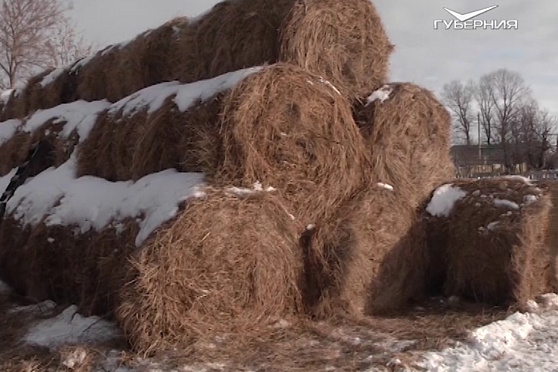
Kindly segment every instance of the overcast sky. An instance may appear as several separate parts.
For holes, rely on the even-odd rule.
[[[484,74],[503,67],[521,73],[542,106],[558,115],[558,0],[495,0],[489,3],[485,0],[372,0],[381,15],[391,41],[397,46],[391,61],[391,81],[412,81],[436,92],[446,83],[455,79],[465,80],[476,79]],[[73,14],[84,36],[97,43],[99,47],[126,40],[147,29],[156,27],[175,16],[196,16],[213,6],[218,0],[75,0]],[[519,30],[434,30],[434,19],[450,20],[455,19],[442,8],[446,7],[462,14],[489,7],[494,5],[499,7],[474,19],[480,20],[518,20]]]

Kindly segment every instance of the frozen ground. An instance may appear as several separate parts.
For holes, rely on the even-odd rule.
[[[301,370],[386,371],[558,371],[556,360],[558,356],[558,295],[548,294],[530,303],[530,313],[515,313],[504,319],[473,330],[465,340],[452,342],[450,347],[438,351],[421,349],[419,337],[415,340],[403,337],[379,327],[353,324],[335,325],[316,323],[315,328],[290,339],[283,338],[275,344],[271,345],[265,357],[257,356],[253,350],[246,350],[246,355],[254,355],[254,361],[242,357],[240,361],[229,358],[220,359],[219,347],[213,350],[214,360],[198,360],[181,357],[178,362],[167,357],[159,359],[145,359],[118,348],[113,341],[121,340],[121,336],[115,324],[96,317],[84,317],[76,312],[77,308],[73,306],[57,310],[56,304],[49,301],[37,305],[19,306],[12,305],[5,313],[14,316],[25,314],[30,316],[29,325],[14,344],[48,348],[51,362],[53,358],[57,360],[55,364],[40,371],[78,370],[86,365],[93,371],[139,372],[144,371],[226,371],[235,370],[250,371],[267,370],[273,366],[275,370],[291,370],[300,361]],[[0,281],[0,295],[5,295],[9,289]],[[285,328],[289,328],[289,323],[283,322]]]

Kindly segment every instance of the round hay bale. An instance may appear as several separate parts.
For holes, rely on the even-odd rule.
[[[293,221],[281,200],[265,191],[242,198],[220,191],[209,190],[206,198],[192,200],[176,220],[164,227],[133,257],[129,283],[122,290],[122,302],[117,311],[118,320],[135,350],[144,352],[189,345],[195,340],[206,339],[225,334],[251,335],[255,332],[265,332],[266,327],[284,317],[298,313],[300,306],[300,282],[302,274],[302,260],[298,245],[298,224]]]
[[[538,295],[552,291],[556,280],[552,276],[553,258],[547,243],[551,202],[548,193],[523,178],[504,178],[473,180],[456,180],[437,189],[426,209],[425,216],[428,222],[429,248],[432,263],[443,267],[429,267],[429,287],[431,291],[441,292],[448,297],[454,295],[474,301],[498,305],[524,304]]]
[[[315,0],[311,1],[295,0],[268,1],[264,0],[233,0],[219,3],[201,18],[192,23],[192,27],[186,31],[182,40],[181,54],[182,58],[180,80],[186,82],[209,78],[242,68],[270,63],[285,62],[300,66],[330,81],[345,95],[355,99],[387,80],[388,60],[393,48],[388,39],[374,6],[368,0]]]
[[[305,253],[305,270],[307,281],[305,304],[310,314],[318,318],[326,318],[340,315],[361,317],[366,314],[382,313],[402,308],[412,299],[420,297],[423,293],[426,261],[424,231],[414,208],[391,191],[376,185],[371,185],[368,189],[339,209],[336,217],[307,231],[303,236],[302,241]]]
[[[342,93],[353,99],[358,98],[387,81],[390,56],[394,47],[389,41],[381,20],[370,0],[298,0],[294,4],[289,17],[282,30],[280,60],[300,66],[322,76],[333,83]]]
[[[355,106],[355,118],[365,138],[371,158],[372,168],[375,178],[379,181],[393,186],[396,194],[402,197],[415,207],[421,204],[440,183],[454,177],[454,167],[450,155],[450,139],[451,119],[449,114],[432,93],[415,85],[407,83],[395,83],[386,85],[371,94],[364,104]]]
[[[369,165],[364,141],[353,119],[349,103],[336,89],[319,77],[295,66],[280,64],[269,67],[245,79],[226,97],[222,111],[223,161],[214,179],[217,184],[250,187],[258,181],[266,187],[275,187],[294,207],[295,215],[305,224],[312,224],[331,215],[338,205],[363,188]]]

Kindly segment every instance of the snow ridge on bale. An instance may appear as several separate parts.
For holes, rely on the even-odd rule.
[[[178,63],[174,55],[181,32],[176,33],[176,29],[183,30],[187,25],[187,19],[177,18],[166,23],[157,29],[143,33],[131,41],[107,47],[94,55],[77,61],[68,66],[56,69],[49,69],[32,78],[22,90],[12,94],[1,115],[2,120],[24,117],[40,109],[45,109],[78,100],[94,101],[106,99],[112,103],[145,87],[167,81],[177,80],[178,76],[176,70]]]
[[[147,176],[135,182],[111,182],[100,178],[90,177],[76,178],[76,160],[73,156],[68,162],[57,168],[52,168],[44,171],[19,188],[7,205],[7,212],[24,227],[28,225],[35,226],[43,221],[48,226],[59,225],[79,228],[75,231],[81,235],[92,229],[99,231],[109,225],[133,218],[140,220],[140,229],[135,244],[139,247],[151,233],[162,224],[175,216],[178,210],[178,205],[196,194],[203,185],[203,175],[196,173],[178,173],[172,169]]]
[[[546,191],[520,179],[508,178],[496,178],[477,180],[459,180],[443,187],[462,190],[458,195],[451,212],[434,214],[426,212],[425,217],[427,222],[430,265],[428,274],[431,291],[441,291],[447,296],[454,295],[471,299],[475,301],[501,305],[516,303],[522,305],[537,295],[551,291],[556,283],[551,270],[554,266],[546,238],[549,224],[550,198]]]
[[[171,168],[186,172],[202,172],[208,176],[215,172],[220,154],[219,116],[221,109],[223,96],[244,79],[260,71],[262,67],[254,67],[221,75],[215,78],[188,84],[180,84],[176,82],[158,84],[140,91],[112,105],[108,110],[97,122],[90,136],[78,150],[78,172],[79,176],[92,175],[115,181],[136,180],[148,174]]]

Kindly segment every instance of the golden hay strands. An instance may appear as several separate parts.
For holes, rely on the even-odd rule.
[[[271,193],[260,193],[241,198],[229,195],[225,192],[208,190],[205,198],[191,201],[177,219],[163,228],[134,256],[128,284],[122,290],[122,302],[116,314],[135,350],[146,352],[179,346],[187,347],[194,341],[232,333],[246,336],[265,329],[282,318],[297,314],[301,307],[300,288],[302,276],[302,259],[297,243],[299,224],[292,220],[282,201]]]
[[[369,104],[357,105],[355,109],[355,118],[366,140],[371,157],[373,172],[378,181],[394,186],[395,193],[417,207],[441,181],[454,178],[454,166],[449,154],[451,119],[444,107],[438,102],[432,93],[415,85],[406,83],[387,84],[381,89],[387,92],[391,92],[386,100],[377,99]]]
[[[451,183],[452,187],[458,188],[466,194],[456,202],[448,217],[428,215],[429,250],[434,265],[444,265],[429,269],[430,286],[431,290],[442,290],[446,296],[457,295],[476,301],[503,305],[514,303],[522,305],[537,295],[551,291],[555,281],[551,274],[552,258],[547,242],[549,215],[551,205],[548,193],[520,179],[508,178],[475,180],[459,180]],[[441,284],[432,282],[441,279]]]
[[[306,253],[305,270],[308,283],[305,299],[307,307],[312,315],[322,318],[338,315],[345,315],[361,317],[366,314],[384,312],[401,308],[410,300],[422,296],[423,292],[426,264],[424,231],[414,208],[391,191],[372,184],[369,189],[339,209],[337,216],[321,225],[317,225],[314,231],[308,231],[303,238]]]
[[[300,66],[322,76],[333,83],[344,95],[348,95],[351,99],[358,98],[378,86],[387,81],[389,60],[393,47],[389,41],[380,18],[373,4],[368,0],[352,0],[348,1],[330,0],[300,0],[295,2],[289,18],[282,30],[280,60]]]
[[[99,117],[89,136],[81,145],[78,152],[78,176],[91,175],[115,181],[137,180],[149,174],[172,168],[186,172],[202,172],[209,177],[216,171],[221,151],[221,137],[219,133],[219,114],[223,92],[204,102],[199,102],[185,112],[181,112],[173,100],[175,96],[169,96],[158,110],[150,114],[144,109],[127,116],[123,112],[105,113]]]
[[[191,26],[182,39],[182,72],[179,80],[186,82],[209,78],[242,68],[270,63],[283,62],[294,64],[322,76],[351,98],[355,98],[387,80],[388,60],[393,48],[388,39],[380,19],[372,3],[365,0],[315,0],[311,1],[293,0],[284,0],[271,2],[263,0],[241,0],[221,2]]]
[[[215,177],[215,183],[224,185],[231,184],[248,187],[259,181],[266,187],[275,187],[295,208],[294,212],[306,224],[313,224],[328,216],[342,203],[363,188],[368,164],[364,142],[353,120],[349,103],[332,87],[314,75],[294,66],[279,64],[270,67],[245,79],[226,98],[222,112],[222,128],[224,160]]]

